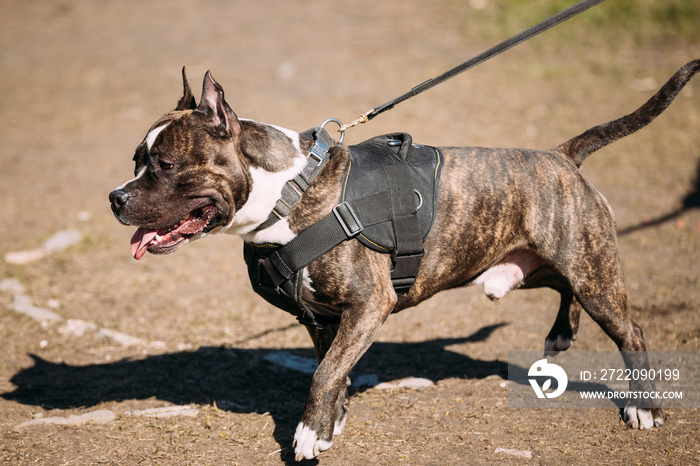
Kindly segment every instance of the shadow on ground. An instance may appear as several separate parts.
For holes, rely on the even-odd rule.
[[[52,362],[31,354],[35,366],[21,370],[10,381],[18,388],[0,396],[28,405],[42,406],[47,409],[63,409],[94,406],[102,402],[153,398],[177,404],[209,404],[215,402],[219,408],[235,412],[254,413],[270,413],[275,423],[274,437],[280,445],[287,445],[301,416],[311,379],[310,375],[288,370],[267,361],[263,358],[274,350],[266,349],[248,349],[217,347],[203,347],[193,352],[182,352],[152,356],[136,360],[125,360],[109,363],[80,366]],[[484,327],[470,336],[462,338],[432,340],[418,343],[375,343],[355,368],[354,374],[376,374],[381,382],[408,377],[421,377],[436,381],[447,378],[481,379],[494,374],[507,379],[508,371],[507,362],[478,360],[447,350],[448,346],[486,340],[495,330],[507,324],[503,323]],[[309,348],[285,350],[297,356],[314,358],[313,350]]]
[[[698,163],[696,171],[696,176],[694,184],[694,188],[689,194],[685,196],[680,207],[656,218],[633,225],[622,229],[618,231],[618,235],[622,236],[628,234],[647,228],[660,225],[666,222],[674,220],[678,218],[686,212],[700,207],[700,163]]]

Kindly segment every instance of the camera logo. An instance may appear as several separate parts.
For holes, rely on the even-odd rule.
[[[559,366],[555,364],[547,362],[547,359],[542,359],[535,362],[530,368],[528,372],[528,377],[550,377],[544,381],[542,387],[540,387],[537,380],[532,378],[528,379],[538,398],[555,398],[564,393],[568,383],[568,378],[566,372]],[[557,389],[550,393],[544,393],[551,387],[552,377],[557,381]]]

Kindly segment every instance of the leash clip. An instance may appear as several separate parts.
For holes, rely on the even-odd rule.
[[[374,108],[361,115],[355,120],[348,124],[340,126],[339,131],[343,133],[348,129],[364,123],[368,122],[370,118],[369,117],[375,112]]]

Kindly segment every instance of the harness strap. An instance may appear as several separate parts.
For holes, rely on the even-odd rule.
[[[292,299],[301,310],[301,314],[292,312],[302,324],[322,328],[322,324],[318,322],[317,316],[311,311],[302,298],[302,288],[301,271],[310,263],[344,241],[359,234],[364,227],[352,206],[346,201],[333,208],[332,212],[302,232],[286,245],[271,251],[269,255],[259,262],[276,289]],[[384,212],[378,212],[377,206],[386,206],[386,192],[351,201],[355,208],[362,206],[369,215],[365,216],[365,225],[375,224],[390,219],[390,209],[380,209]],[[322,318],[328,321],[328,316]]]
[[[269,257],[261,262],[277,287],[285,281],[292,279],[297,271],[302,269],[319,257],[325,254],[344,241],[358,235],[365,227],[391,219],[391,210],[387,208],[388,202],[388,193],[379,193],[359,199],[339,204],[328,214],[319,221],[301,232],[290,242],[271,253]],[[362,212],[362,219],[357,213]]]
[[[411,187],[410,198],[413,203],[413,222],[408,212],[408,197],[397,195],[397,190],[375,194],[336,205],[333,210],[319,221],[301,232],[291,241],[273,252],[261,263],[276,286],[280,286],[285,282],[292,280],[300,270],[341,243],[360,234],[365,227],[392,220],[402,219],[396,230],[403,230],[397,234],[397,245],[403,245],[391,256],[395,266],[392,271],[392,283],[398,293],[406,292],[413,285],[423,253],[422,240],[415,210],[415,194]]]
[[[388,190],[391,203],[391,214],[393,219],[392,223],[396,240],[396,247],[392,254],[393,267],[391,275],[394,288],[399,293],[407,292],[414,283],[424,251],[422,240],[422,233],[417,215],[416,200],[416,195],[409,168],[403,163],[382,165],[388,185]]]
[[[302,324],[318,327],[339,321],[339,316],[334,312],[306,303],[303,297],[303,271],[305,267],[343,242],[361,234],[365,228],[388,222],[391,226],[395,245],[391,257],[393,266],[391,272],[392,284],[397,294],[403,294],[413,286],[424,252],[422,243],[423,231],[417,215],[423,200],[414,185],[412,169],[402,159],[389,162],[387,158],[376,166],[383,166],[383,171],[379,171],[377,183],[382,184],[382,173],[386,182],[385,191],[342,202],[319,221],[301,232],[285,246],[244,244],[244,253],[253,289],[270,303],[296,316]],[[313,136],[314,142],[307,156],[307,164],[299,175],[285,184],[281,197],[274,210],[257,230],[265,229],[286,216],[327,162],[329,149],[335,143],[324,130],[323,126],[305,132]]]
[[[323,308],[319,308],[316,312],[312,311],[303,299],[303,288],[302,271],[298,271],[292,274],[292,278],[281,283],[277,276],[266,271],[263,266],[263,261],[276,247],[268,245],[262,246],[244,243],[244,258],[248,268],[249,277],[254,290],[269,303],[294,315],[301,324],[321,328],[325,325],[339,322],[339,316],[332,313],[324,313]],[[273,276],[277,284],[273,283]]]
[[[284,185],[281,193],[281,197],[277,202],[274,208],[265,221],[254,230],[261,231],[268,228],[281,219],[287,216],[293,206],[300,198],[314,179],[324,167],[328,159],[326,156],[330,147],[334,145],[334,141],[322,127],[313,128],[313,136],[314,142],[307,156],[307,163],[302,172]]]

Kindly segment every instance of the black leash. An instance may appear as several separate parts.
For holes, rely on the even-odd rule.
[[[351,123],[342,126],[338,131],[343,132],[347,129],[371,120],[380,114],[391,109],[396,105],[437,85],[469,69],[476,66],[497,55],[571,18],[600,3],[605,0],[583,0],[578,3],[539,23],[504,41],[461,64],[449,70],[414,87],[407,92],[381,105],[370,110]]]

